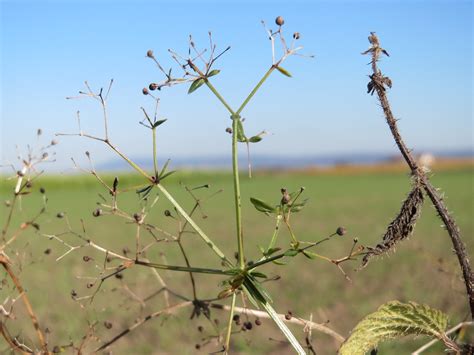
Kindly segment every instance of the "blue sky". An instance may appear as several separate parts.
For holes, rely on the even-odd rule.
[[[367,35],[375,30],[391,55],[379,64],[394,83],[390,98],[408,146],[419,149],[451,150],[473,148],[472,92],[472,2],[458,1],[223,1],[32,1],[1,1],[1,147],[3,160],[14,160],[16,144],[24,146],[33,140],[36,129],[42,127],[46,138],[52,138],[55,132],[76,132],[75,112],[81,110],[83,130],[101,136],[102,126],[100,108],[90,100],[64,100],[83,88],[85,79],[95,88],[106,86],[111,77],[116,80],[109,99],[111,140],[132,157],[147,157],[151,151],[151,138],[148,131],[138,124],[142,117],[140,106],[152,109],[152,102],[140,92],[149,82],[162,80],[159,70],[145,56],[147,49],[153,49],[158,59],[167,67],[172,64],[167,53],[168,47],[186,53],[188,34],[192,33],[198,46],[207,46],[207,33],[210,29],[219,48],[232,47],[215,66],[223,71],[214,80],[215,85],[233,106],[237,107],[271,64],[270,44],[260,23],[262,19],[275,29],[274,18],[278,15],[285,17],[285,33],[300,32],[304,53],[316,55],[314,59],[291,57],[284,67],[294,75],[290,80],[277,72],[271,77],[244,112],[246,131],[250,134],[266,130],[272,133],[252,148],[253,154],[272,154],[289,155],[358,152],[397,152],[376,99],[366,94],[368,58],[359,54],[369,46]],[[227,112],[205,87],[188,96],[184,85],[161,91],[160,116],[169,119],[158,132],[159,153],[162,158],[230,154],[230,140],[224,129],[230,124]],[[57,167],[64,169],[71,166],[70,157],[79,158],[88,149],[99,163],[114,157],[104,147],[79,137],[63,138],[57,150]]]

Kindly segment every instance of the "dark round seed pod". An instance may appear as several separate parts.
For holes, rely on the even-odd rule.
[[[121,273],[117,273],[116,275],[115,273],[115,278],[120,280],[123,279],[123,274]]]
[[[40,189],[40,193],[43,194],[46,192],[45,188],[41,187]]]
[[[148,56],[146,57],[153,58],[154,56],[154,54],[152,50],[148,50],[146,54]]]
[[[108,321],[104,321],[104,323],[103,323],[105,328],[107,329],[111,329],[113,326],[113,324],[112,323]]]
[[[56,217],[60,219],[64,218],[64,214],[65,216],[64,212],[58,212],[56,216]]]
[[[55,353],[60,353],[61,351],[60,347],[56,345],[56,346],[53,347],[52,352]]]
[[[33,186],[32,182],[28,181],[25,185],[27,188],[31,188]]]
[[[86,255],[84,257],[83,255],[83,260],[84,262],[88,262],[92,259],[88,256]]]
[[[143,95],[148,95],[149,93],[149,92],[148,88],[143,88],[142,91]]]
[[[94,217],[98,217],[102,215],[102,210],[100,208],[96,209],[95,212],[94,210],[92,214]]]
[[[157,89],[158,88],[158,84],[154,83],[150,83],[149,86],[149,90],[153,91]]]
[[[203,332],[204,329],[203,326],[198,326],[197,330],[200,332]]]
[[[137,223],[141,223],[143,218],[142,214],[138,213],[134,213],[133,217]]]
[[[345,235],[347,231],[346,228],[345,228],[341,226],[339,227],[338,227],[336,231],[337,235],[342,236],[344,236]]]
[[[240,315],[238,314],[234,314],[233,317],[233,321],[237,322],[238,321],[240,320]]]
[[[58,141],[53,139],[52,141],[51,139],[50,145],[53,146],[57,145],[58,143]]]
[[[299,32],[295,32],[293,35],[293,37],[296,41],[297,40],[300,38],[300,33]]]
[[[70,293],[73,298],[77,297],[78,294],[77,293],[74,289],[70,291],[72,292]]]
[[[47,152],[44,152],[42,155],[42,159],[45,159],[49,157],[47,156],[49,156]]]
[[[202,347],[201,346],[200,344],[195,344],[195,349],[198,350]]]
[[[293,312],[289,311],[285,314],[285,319],[287,320],[291,320],[292,318],[292,313]]]
[[[232,134],[233,130],[232,132],[232,128],[228,127],[227,127],[225,131],[230,134]]]
[[[258,317],[255,321],[255,324],[258,326],[260,326],[262,323],[260,319]]]
[[[171,217],[172,216],[170,211],[168,210],[166,210],[165,209],[164,214],[166,217]]]
[[[282,26],[284,23],[285,22],[282,16],[278,16],[275,20],[275,22],[278,26]]]
[[[248,330],[251,330],[253,328],[253,324],[249,321],[248,321],[244,323],[244,327]]]
[[[23,177],[24,175],[24,173],[23,172],[19,170],[20,171],[16,171],[18,172],[16,173],[18,177]]]
[[[88,289],[94,287],[94,283],[88,283],[86,286]]]
[[[49,255],[51,253],[51,249],[49,248],[47,248],[44,252],[44,254]]]

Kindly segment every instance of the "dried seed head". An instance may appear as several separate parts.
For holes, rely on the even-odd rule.
[[[60,353],[61,351],[60,347],[56,345],[56,346],[53,347],[52,352],[55,353]]]
[[[150,83],[152,84],[149,84],[149,90],[153,91],[157,89],[158,89],[158,84],[154,83]]]
[[[133,217],[137,223],[141,223],[143,220],[143,215],[139,213],[134,213]]]
[[[149,92],[148,88],[143,88],[142,91],[143,95],[148,95],[149,93]]]
[[[86,287],[88,288],[88,289],[93,287],[94,285],[94,283],[88,283]]]
[[[98,207],[95,211],[94,210],[92,214],[94,217],[98,217],[102,215],[102,210],[99,208]]]
[[[88,256],[83,256],[83,260],[84,262],[88,262],[92,259]]]
[[[287,320],[291,320],[293,313],[292,315],[292,311],[289,310],[285,315],[285,319]]]
[[[255,321],[255,324],[258,326],[260,326],[262,323],[260,319],[258,317]]]
[[[300,33],[299,32],[295,32],[293,35],[293,38],[296,40],[300,39]]]
[[[288,189],[282,188],[281,190],[282,196],[281,203],[284,205],[288,204],[291,200],[291,197],[287,190]]]
[[[112,323],[108,321],[104,321],[104,323],[103,323],[105,328],[107,329],[111,329],[113,325]]]
[[[169,210],[165,210],[164,213],[165,216],[167,217],[171,217],[172,215],[170,211]]]
[[[344,236],[347,232],[346,228],[345,228],[341,226],[339,227],[338,227],[336,231],[337,235],[342,236]]]
[[[253,324],[249,321],[248,321],[244,323],[244,327],[248,330],[251,330],[253,328]]]
[[[44,254],[49,255],[51,253],[51,249],[49,248],[47,248],[44,252]]]
[[[77,297],[78,293],[77,295],[77,292],[73,289],[70,294],[72,295],[70,296],[74,298]]]
[[[154,58],[154,54],[152,50],[148,50],[146,54],[148,56],[146,57],[153,58]]]
[[[233,319],[234,322],[236,322],[240,320],[240,315],[238,314],[234,314]]]
[[[202,347],[201,346],[200,344],[195,344],[195,349],[198,350]]]
[[[278,16],[275,20],[275,22],[278,26],[282,26],[284,23],[285,22],[282,16]]]
[[[31,188],[33,185],[31,181],[29,181],[24,185],[28,188]]]
[[[225,131],[230,134],[232,134],[232,128],[228,127],[227,127]]]
[[[121,273],[117,273],[116,275],[115,273],[115,278],[120,280],[123,279],[123,274]]]
[[[24,175],[25,174],[21,171],[17,171],[17,173],[16,173],[18,177],[23,177]]]
[[[62,212],[58,212],[60,213],[57,213],[56,217],[60,219],[64,218],[64,215],[66,215]]]

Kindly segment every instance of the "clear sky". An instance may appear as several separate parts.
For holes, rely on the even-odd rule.
[[[161,81],[162,75],[145,55],[148,49],[153,49],[157,58],[167,66],[172,64],[166,51],[169,47],[186,54],[188,35],[192,33],[198,46],[207,46],[207,32],[211,30],[219,47],[233,46],[215,66],[223,71],[212,81],[233,106],[237,106],[271,64],[270,44],[260,22],[264,19],[273,29],[275,16],[283,15],[286,33],[300,32],[304,53],[316,55],[314,59],[291,57],[284,67],[294,75],[292,79],[275,72],[243,113],[249,134],[266,130],[272,133],[253,148],[253,154],[319,154],[353,152],[396,152],[395,148],[375,97],[366,94],[369,58],[359,54],[369,46],[367,39],[370,31],[376,31],[391,56],[379,64],[393,82],[390,98],[402,132],[409,146],[418,149],[464,149],[473,147],[472,88],[473,7],[470,1],[182,1],[3,1],[1,6],[1,147],[3,160],[13,160],[15,144],[23,146],[32,141],[37,128],[42,128],[47,139],[57,132],[76,132],[75,112],[81,110],[83,130],[101,135],[102,123],[99,106],[87,100],[64,100],[83,88],[85,79],[95,88],[106,86],[111,77],[116,80],[109,99],[111,140],[132,157],[149,156],[151,143],[149,132],[137,123],[142,117],[139,106],[152,107],[151,101],[140,93],[151,81]],[[186,85],[162,90],[160,116],[169,119],[157,133],[161,158],[190,156],[230,154],[230,140],[224,129],[230,124],[227,113],[205,87],[189,96]],[[71,165],[69,157],[78,157],[87,149],[101,162],[113,157],[105,148],[82,138],[61,138],[58,148],[58,167],[65,168]]]

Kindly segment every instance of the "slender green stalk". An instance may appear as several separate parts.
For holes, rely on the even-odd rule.
[[[153,146],[153,156],[154,172],[156,178],[158,175],[157,157],[156,146],[156,128],[152,128]]]
[[[194,221],[179,204],[167,190],[160,184],[158,184],[157,187],[173,205],[192,227],[205,242],[224,263],[228,266],[232,266],[232,264],[222,251],[217,247],[214,243],[200,228]]]
[[[119,155],[123,159],[138,172],[147,179],[151,181],[152,181],[152,179],[147,173],[131,160],[117,149],[116,147],[111,144],[110,143],[109,141],[105,141],[107,145]]]
[[[235,275],[232,272],[223,270],[206,268],[188,267],[162,264],[147,262],[136,260],[135,264],[153,268],[158,269],[174,271],[189,272],[201,273],[205,274],[228,275]]]
[[[272,236],[269,246],[267,250],[271,250],[270,249],[275,247],[277,238],[279,232],[281,220],[282,217],[278,216],[277,215],[276,222],[276,223],[273,235]]]
[[[205,82],[208,87],[214,94],[219,100],[226,108],[229,112],[232,115],[236,114],[235,113],[228,103],[226,101],[220,94],[214,86],[207,80]]]
[[[236,299],[236,293],[234,292],[232,296],[231,308],[229,314],[228,324],[226,336],[225,345],[225,354],[229,354],[230,345],[230,341],[232,330],[232,325],[234,312]]]
[[[244,255],[244,249],[242,227],[241,206],[240,183],[239,179],[238,156],[238,140],[237,140],[239,116],[233,115],[232,117],[233,121],[232,144],[232,162],[233,174],[234,190],[235,208],[236,222],[237,234],[237,238],[239,261],[239,265],[242,270],[245,266]]]
[[[275,66],[272,66],[265,74],[257,84],[251,92],[244,101],[236,112],[237,116],[238,115],[242,112],[245,107],[256,93],[263,83],[264,83],[275,68]]]

